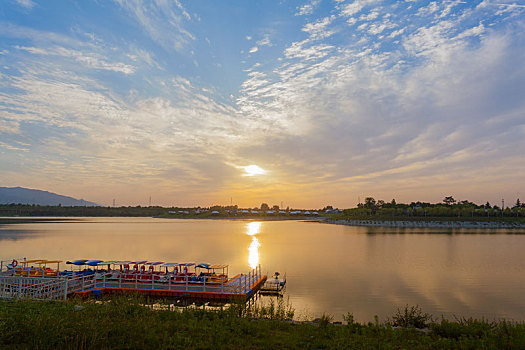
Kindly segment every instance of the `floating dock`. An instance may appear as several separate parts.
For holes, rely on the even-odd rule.
[[[240,274],[230,279],[220,280],[220,283],[210,283],[205,281],[197,283],[187,278],[182,281],[163,281],[153,278],[149,281],[141,280],[138,274],[133,281],[121,274],[117,279],[98,276],[94,274],[86,276],[65,276],[45,274],[41,276],[29,276],[17,275],[7,270],[0,271],[0,298],[27,298],[37,300],[48,300],[65,299],[75,296],[89,297],[104,294],[138,294],[153,297],[175,299],[185,303],[200,302],[209,302],[228,303],[234,301],[248,301],[264,284],[268,276],[262,274],[259,266],[245,274]]]

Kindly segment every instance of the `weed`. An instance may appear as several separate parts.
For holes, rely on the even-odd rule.
[[[409,307],[407,304],[403,310],[397,309],[396,313],[392,317],[390,324],[395,327],[402,327],[406,328],[410,327],[419,328],[419,329],[428,327],[433,320],[431,314],[423,313],[421,309],[418,305]]]

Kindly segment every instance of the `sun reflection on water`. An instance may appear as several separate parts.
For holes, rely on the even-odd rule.
[[[258,249],[260,245],[259,241],[256,236],[260,232],[261,222],[251,222],[247,224],[247,229],[246,234],[252,236],[252,240],[250,245],[248,249],[249,250],[249,254],[248,263],[253,270],[259,263],[259,253]]]

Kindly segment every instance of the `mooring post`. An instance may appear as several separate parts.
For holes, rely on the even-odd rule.
[[[67,299],[68,285],[68,280],[66,276],[64,283],[64,295],[63,297],[65,301]]]
[[[19,283],[18,294],[17,298],[20,298],[21,297],[22,287],[22,279],[20,275],[19,279]]]

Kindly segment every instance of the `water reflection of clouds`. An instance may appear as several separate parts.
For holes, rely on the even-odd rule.
[[[260,229],[262,222],[251,222],[247,224],[246,234],[252,236],[252,240],[250,245],[248,249],[249,251],[249,256],[248,261],[249,265],[253,270],[259,263],[259,249],[258,251],[260,245],[259,241],[256,236],[260,231]]]

